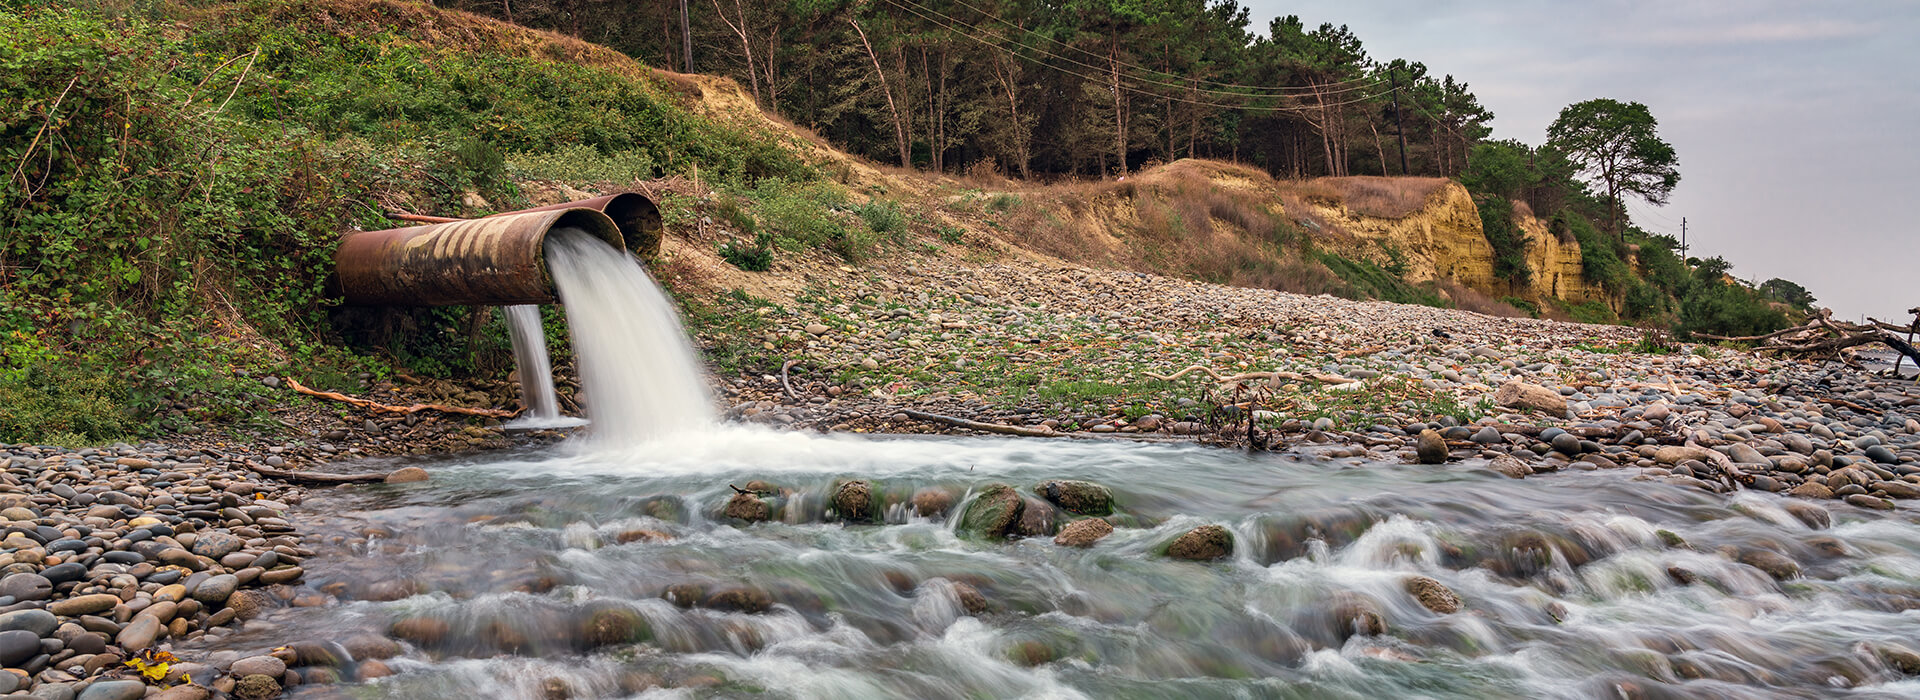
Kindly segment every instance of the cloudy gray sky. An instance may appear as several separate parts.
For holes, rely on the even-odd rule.
[[[1920,303],[1920,108],[1920,3],[1907,0],[1850,0],[1845,2],[1721,0],[1542,2],[1518,0],[1241,0],[1251,7],[1256,30],[1264,33],[1268,17],[1297,13],[1310,27],[1325,22],[1349,25],[1375,59],[1408,58],[1464,80],[1494,114],[1494,136],[1537,144],[1562,106],[1601,96],[1647,103],[1678,153],[1683,180],[1665,208],[1632,203],[1636,221],[1650,230],[1677,234],[1685,216],[1694,255],[1726,257],[1743,280],[1784,277],[1801,283],[1838,315],[1857,320],[1862,313],[1897,323],[1907,320],[1902,311]]]

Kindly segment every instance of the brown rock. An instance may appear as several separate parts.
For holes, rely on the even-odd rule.
[[[1429,429],[1421,431],[1416,440],[1416,454],[1419,464],[1441,464],[1445,462],[1449,454],[1448,447],[1443,437],[1436,430]]]
[[[682,583],[668,586],[662,594],[662,598],[682,608],[689,608],[706,597],[705,587],[699,584],[691,583]]]
[[[1518,479],[1529,475],[1534,472],[1533,468],[1523,461],[1510,455],[1499,455],[1489,462],[1487,467],[1508,477]]]
[[[383,481],[389,484],[409,483],[426,481],[431,477],[424,469],[417,467],[405,467],[389,473]]]
[[[864,480],[856,480],[844,483],[836,490],[832,500],[835,510],[841,519],[852,522],[870,522],[878,515],[871,483]]]
[[[943,490],[930,488],[918,490],[912,497],[912,501],[916,514],[922,517],[933,517],[944,515],[951,506],[952,498],[951,494]]]
[[[269,676],[257,674],[241,678],[236,684],[233,692],[236,697],[242,700],[270,700],[279,696],[281,692],[281,687],[278,681]]]
[[[1494,399],[1499,405],[1540,411],[1556,417],[1563,416],[1567,410],[1566,400],[1557,391],[1517,380],[1509,380],[1496,391]]]
[[[1426,608],[1436,613],[1447,614],[1458,612],[1461,608],[1461,603],[1456,594],[1438,581],[1424,576],[1413,576],[1405,580],[1406,590],[1411,594]]]
[[[1784,501],[1782,505],[1784,510],[1806,524],[1809,528],[1817,530],[1826,529],[1832,526],[1832,520],[1830,512],[1818,505],[1797,501]],[[1805,485],[1817,485],[1810,482]]]
[[[770,505],[764,500],[751,493],[736,493],[726,504],[722,514],[726,517],[753,523],[762,522],[770,519],[772,511]]]
[[[1196,561],[1212,561],[1229,555],[1233,550],[1233,539],[1230,532],[1224,527],[1216,525],[1207,525],[1192,529],[1171,542],[1166,551],[1168,557]]]
[[[1834,497],[1834,493],[1828,486],[1808,480],[1788,491],[1790,495],[1814,499],[1830,499]]]
[[[433,646],[441,642],[451,630],[450,624],[444,620],[428,617],[414,617],[398,620],[392,624],[389,633],[394,637],[425,646]]]
[[[1665,446],[1657,449],[1654,456],[1655,461],[1664,464],[1675,464],[1689,460],[1694,460],[1706,463],[1713,463],[1715,452],[1707,448],[1696,446]]]
[[[982,593],[975,587],[965,583],[955,582],[953,585],[955,594],[963,609],[969,613],[975,615],[985,612],[988,608],[988,602]]]
[[[1763,549],[1750,549],[1741,553],[1738,560],[1742,563],[1758,568],[1777,580],[1785,580],[1798,576],[1800,572],[1800,567],[1790,559],[1774,551]]]
[[[738,586],[717,591],[709,595],[703,603],[704,607],[721,610],[750,613],[764,613],[773,606],[772,596],[765,590],[754,586]]]
[[[1058,512],[1050,502],[1023,496],[1024,503],[1020,518],[1015,527],[1015,533],[1023,537],[1042,537],[1054,535],[1057,528]]]
[[[1103,519],[1092,518],[1075,521],[1062,528],[1054,540],[1056,545],[1087,548],[1112,533],[1114,529],[1112,525]]]

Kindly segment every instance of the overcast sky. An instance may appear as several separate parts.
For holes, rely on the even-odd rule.
[[[1543,2],[1516,0],[1241,0],[1251,8],[1256,31],[1264,34],[1269,17],[1297,13],[1310,28],[1324,22],[1349,25],[1375,60],[1403,58],[1425,62],[1432,74],[1461,78],[1494,114],[1494,136],[1538,145],[1561,107],[1596,96],[1646,103],[1659,121],[1660,134],[1677,149],[1682,180],[1666,207],[1630,204],[1635,220],[1648,230],[1677,234],[1685,216],[1694,256],[1724,256],[1743,280],[1783,277],[1799,282],[1840,316],[1856,320],[1863,314],[1902,324],[1905,310],[1920,305],[1920,82],[1920,3],[1907,0],[1851,0],[1844,2],[1721,0]]]

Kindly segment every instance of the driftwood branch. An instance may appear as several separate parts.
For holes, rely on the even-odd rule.
[[[1822,309],[1802,325],[1759,336],[1730,337],[1699,333],[1693,335],[1709,339],[1761,343],[1755,350],[1800,356],[1836,356],[1840,350],[1871,344],[1882,344],[1920,364],[1920,350],[1898,336],[1895,332],[1907,330],[1875,319],[1869,319],[1869,324],[1863,325],[1834,320],[1831,316],[1831,310]]]
[[[311,472],[301,472],[274,468],[248,461],[244,464],[251,470],[268,477],[296,483],[319,485],[336,485],[356,483],[376,483],[383,482],[389,474],[385,473],[351,474],[338,474]]]
[[[780,380],[786,394],[791,398],[796,400],[801,398],[791,385],[789,378],[789,370],[800,362],[798,359],[789,359],[782,364],[780,372]]]
[[[1034,428],[982,422],[908,409],[904,409],[900,412],[911,418],[926,422],[939,423],[984,432],[1029,437],[1058,437],[1064,435],[1046,427]]]
[[[1359,381],[1336,375],[1325,375],[1321,374],[1307,375],[1297,373],[1280,371],[1266,372],[1252,372],[1223,376],[1208,367],[1201,365],[1192,365],[1173,374],[1164,376],[1144,371],[1145,376],[1162,381],[1173,381],[1195,371],[1203,372],[1211,377],[1218,383],[1224,384],[1242,381],[1261,380],[1313,381],[1331,384],[1347,384]]]
[[[304,386],[290,378],[286,378],[287,385],[297,393],[346,403],[380,412],[391,413],[408,414],[431,410],[446,413],[502,418],[512,418],[518,412],[493,409],[482,409],[448,406],[436,404],[415,404],[407,406],[393,406],[334,392],[319,391]]]

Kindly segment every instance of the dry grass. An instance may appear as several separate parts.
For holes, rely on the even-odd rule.
[[[1523,200],[1512,200],[1513,213],[1516,218],[1537,218],[1530,204]]]
[[[1340,207],[1355,215],[1387,219],[1405,218],[1426,208],[1434,195],[1449,181],[1444,178],[1354,176],[1282,182],[1279,186],[1283,197],[1327,206]]]
[[[1215,180],[1220,175],[1258,183],[1272,181],[1251,168],[1181,161],[1120,181],[1072,181],[1029,192],[1005,220],[1010,239],[1018,245],[1073,262],[1129,268],[1220,283],[1310,294],[1342,292],[1347,286],[1334,273],[1293,245],[1298,235],[1291,222],[1270,208],[1270,194],[1259,187],[1227,186]]]
[[[1493,316],[1516,318],[1531,318],[1530,314],[1525,311],[1458,283],[1450,279],[1440,279],[1437,283],[1441,291],[1460,309]]]

